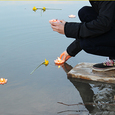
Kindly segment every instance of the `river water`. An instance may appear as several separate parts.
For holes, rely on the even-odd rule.
[[[74,39],[68,38],[53,31],[50,26],[49,20],[54,19],[62,19],[66,21],[75,21],[80,22],[78,18],[77,13],[80,8],[85,5],[89,5],[89,1],[27,1],[23,2],[9,1],[0,1],[0,64],[0,77],[8,79],[8,83],[0,86],[0,115],[58,115],[95,115],[102,115],[102,114],[106,115],[114,114],[114,105],[109,105],[109,103],[114,103],[114,85],[111,84],[97,83],[74,79],[67,79],[67,72],[78,63],[83,62],[91,62],[95,63],[104,61],[105,57],[96,56],[88,54],[83,51],[80,52],[76,57],[69,59],[65,65],[59,68],[54,64],[54,60],[59,56]],[[44,12],[38,9],[35,13],[32,9],[35,5],[38,8],[44,8],[42,7],[50,8],[63,9],[61,10],[47,10]],[[40,66],[32,75],[30,75],[31,71],[35,69],[38,65],[42,63],[45,59],[49,60],[49,65],[45,67],[45,65]],[[67,16],[71,14],[76,15],[76,18],[70,18]],[[88,105],[85,103],[94,103]],[[104,102],[106,104],[100,104]],[[65,105],[69,103],[70,105]],[[76,104],[72,106],[71,104]]]

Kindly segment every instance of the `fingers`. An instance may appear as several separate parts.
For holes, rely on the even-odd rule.
[[[61,34],[65,34],[64,31],[64,25],[60,23],[61,24],[53,24],[55,25],[52,24],[51,26],[53,30],[54,31],[55,31]]]
[[[62,60],[65,62],[66,60],[66,55],[64,55]]]
[[[63,20],[58,20],[57,22],[53,22],[50,20],[49,19],[49,23],[54,26],[57,26],[61,24],[64,25],[66,22]]]
[[[49,21],[50,24],[55,26],[61,23],[59,22],[61,21],[56,22]]]
[[[65,51],[60,55],[60,60],[61,58],[64,62],[68,60],[71,56]]]
[[[65,24],[66,22],[64,20],[60,20],[61,23]]]
[[[71,59],[71,56],[67,56],[65,60],[66,62],[70,57]]]
[[[53,22],[49,23],[54,26],[58,26],[59,24],[60,23]]]
[[[64,27],[65,21],[61,20],[62,21],[56,22],[49,21],[50,25],[51,23],[51,29],[52,27],[53,31],[55,31],[61,34],[65,34],[64,31]],[[64,23],[61,23],[62,22]]]
[[[65,52],[64,52],[60,55],[60,59],[62,59],[63,55],[64,57]]]
[[[61,58],[65,63],[66,56],[64,51],[60,56],[60,60]]]
[[[58,29],[59,29],[57,25],[51,25],[51,27],[53,30],[54,31],[58,31]]]

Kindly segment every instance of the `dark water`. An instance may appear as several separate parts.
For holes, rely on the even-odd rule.
[[[63,35],[53,32],[48,21],[51,19],[63,19],[66,21],[79,21],[78,17],[72,19],[68,18],[68,15],[73,14],[77,15],[78,10],[85,5],[89,5],[88,1],[78,1],[74,2],[60,1],[62,2],[57,1],[31,2],[14,2],[16,1],[9,2],[5,2],[1,1],[0,4],[0,66],[0,77],[8,79],[8,83],[4,85],[0,85],[0,115],[58,115],[86,115],[91,114],[102,115],[114,115],[114,105],[108,105],[109,102],[113,104],[114,100],[115,86],[110,84],[94,83],[72,79],[68,79],[66,73],[68,71],[78,63],[81,62],[101,62],[105,60],[105,57],[101,57],[87,54],[83,51],[78,54],[75,58],[71,58],[63,67],[59,68],[55,66],[54,61],[66,48],[74,39],[67,38]],[[34,6],[39,7],[54,8],[58,8],[63,10],[48,10],[42,13],[40,9],[36,12],[31,11]],[[46,59],[49,60],[49,65],[46,67],[43,65],[39,68],[30,76],[30,72],[34,69],[41,63]],[[62,102],[66,104],[79,104],[68,106],[57,102]],[[87,105],[87,103],[94,103],[100,103],[96,105],[94,104]],[[107,104],[100,104],[105,103]]]

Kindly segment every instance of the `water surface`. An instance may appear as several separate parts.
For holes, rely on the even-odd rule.
[[[0,115],[58,115],[56,114],[65,115],[73,115],[82,114],[80,115],[96,114],[97,112],[101,112],[105,113],[110,112],[114,112],[114,106],[103,108],[107,105],[102,106],[96,105],[98,106],[86,106],[82,105],[68,106],[58,103],[59,102],[70,104],[74,104],[90,102],[100,102],[100,100],[101,94],[106,95],[104,94],[108,94],[106,98],[101,102],[108,102],[111,97],[111,103],[113,102],[114,90],[114,86],[109,84],[95,83],[86,82],[72,79],[68,79],[66,72],[68,71],[78,63],[81,62],[101,62],[106,58],[87,54],[83,51],[78,54],[75,58],[71,58],[64,67],[59,68],[55,66],[54,61],[66,48],[74,39],[68,38],[53,31],[50,26],[49,21],[51,19],[63,19],[66,21],[75,21],[80,22],[77,16],[77,12],[81,7],[85,5],[89,5],[88,1],[78,1],[74,2],[60,1],[62,2],[57,1],[53,2],[48,1],[40,2],[42,1],[34,2],[18,2],[14,1],[10,2],[2,2],[1,0],[0,5],[0,66],[0,77],[7,78],[9,83],[0,86],[0,99]],[[39,11],[33,12],[32,9],[34,6],[39,7],[54,8],[58,8],[63,10],[48,10],[44,12]],[[41,63],[46,59],[49,60],[49,65],[46,67],[43,65],[38,69],[30,76],[30,72],[34,69]],[[71,19],[67,17],[71,14],[75,14],[77,18]],[[103,94],[103,90],[106,92]]]

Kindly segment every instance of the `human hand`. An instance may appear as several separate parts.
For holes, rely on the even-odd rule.
[[[61,58],[65,63],[71,56],[66,52],[68,51],[64,51],[60,56],[60,60]]]
[[[58,22],[54,22],[50,20],[49,23],[50,23],[53,30],[54,31],[55,31],[61,34],[65,34],[64,31],[64,26],[66,22],[63,20],[58,20]]]

